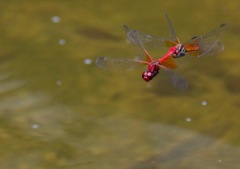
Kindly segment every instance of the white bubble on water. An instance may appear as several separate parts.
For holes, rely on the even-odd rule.
[[[35,129],[39,128],[39,125],[38,124],[34,124],[33,123],[32,128]]]
[[[186,120],[186,122],[191,122],[193,120],[189,117],[187,117]]]
[[[63,39],[61,39],[57,42],[61,45],[65,45],[65,40]]]
[[[56,16],[53,16],[52,18],[52,22],[55,23],[59,23],[60,21],[60,17]]]
[[[57,86],[61,86],[62,85],[62,81],[61,80],[57,80],[56,83]]]
[[[150,83],[149,82],[146,86],[147,88],[151,88],[152,87]]]
[[[202,106],[206,106],[207,105],[207,101],[202,101],[201,104]]]
[[[84,63],[88,65],[92,63],[92,60],[90,59],[86,59],[85,58]]]

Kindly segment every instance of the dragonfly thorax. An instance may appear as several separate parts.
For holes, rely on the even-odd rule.
[[[159,72],[159,66],[155,64],[149,64],[145,72],[142,73],[142,78],[147,82],[153,79]]]
[[[172,58],[178,58],[184,56],[185,56],[185,52],[186,52],[184,45],[180,44],[179,44],[175,46],[177,47],[176,48],[172,56],[174,57]]]

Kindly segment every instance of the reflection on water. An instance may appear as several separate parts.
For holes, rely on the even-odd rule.
[[[2,26],[0,30],[0,150],[0,168],[22,169],[43,168],[74,169],[72,168],[97,169],[101,168],[128,169],[162,168],[167,169],[177,168],[192,169],[221,169],[225,168],[238,169],[240,165],[239,114],[239,60],[237,42],[237,29],[240,25],[233,25],[234,31],[230,31],[223,41],[226,47],[224,52],[216,57],[208,58],[183,58],[177,61],[179,66],[176,72],[189,79],[189,89],[185,91],[179,91],[175,89],[168,83],[163,71],[150,83],[145,83],[141,78],[141,73],[145,68],[140,68],[124,73],[109,72],[98,68],[94,65],[94,60],[100,56],[132,56],[133,47],[125,43],[125,35],[120,26],[123,22],[132,27],[141,29],[145,32],[163,33],[166,28],[164,14],[160,12],[169,9],[169,13],[179,34],[190,38],[195,32],[208,32],[207,23],[211,28],[226,20],[235,21],[239,18],[231,15],[239,9],[231,4],[217,1],[214,5],[207,1],[192,7],[188,10],[182,10],[179,14],[179,8],[185,9],[190,3],[186,1],[176,5],[167,2],[158,4],[143,1],[135,5],[128,5],[129,1],[122,0],[113,4],[108,1],[95,1],[64,2],[54,1],[44,2],[2,1],[0,20]],[[209,7],[209,13],[199,13],[203,7]],[[222,14],[222,7],[228,12]],[[198,24],[204,20],[204,27]]]
[[[116,41],[120,40],[120,37],[115,36],[110,33],[110,32],[103,30],[97,29],[99,28],[90,27],[86,27],[81,30],[76,31],[78,32],[78,33],[83,35],[89,38],[100,40],[107,40]]]

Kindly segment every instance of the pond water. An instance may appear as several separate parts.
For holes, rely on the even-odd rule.
[[[240,56],[238,51],[239,45],[238,41],[240,32],[238,1],[234,0],[230,3],[220,0],[193,2],[189,0],[159,2],[151,1],[110,1],[106,0],[98,1],[9,1],[1,0],[0,31],[0,138],[0,168],[23,169],[37,168],[62,169],[156,169],[221,169],[226,168],[239,169],[240,165],[240,121]],[[95,59],[101,56],[131,57],[140,51],[127,43],[125,34],[121,27],[122,23],[126,23],[129,27],[160,36],[169,36],[168,28],[164,13],[167,12],[179,37],[183,42],[196,35],[204,34],[223,23],[228,23],[232,26],[222,39],[226,49],[216,56],[196,58],[192,57],[184,57],[177,60],[178,67],[175,72],[187,78],[189,83],[189,89],[182,91],[174,88],[169,81],[168,76],[161,70],[158,77],[148,83],[144,82],[141,78],[144,67],[137,68],[132,71],[108,71],[95,66]],[[161,57],[167,49],[153,54],[155,58]]]

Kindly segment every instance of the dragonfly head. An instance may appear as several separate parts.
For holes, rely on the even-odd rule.
[[[144,81],[145,80],[147,82],[151,80],[152,80],[153,76],[154,75],[150,72],[145,71],[145,72],[142,73],[142,77]]]
[[[174,53],[173,54],[174,59],[175,58],[179,58],[180,57],[185,56],[185,51],[186,53],[184,46],[185,45],[179,44],[175,46],[177,47],[174,48],[176,48]]]
[[[155,65],[151,65],[151,64],[147,67],[146,72],[145,70],[142,74],[143,81],[144,80],[147,82],[151,80],[158,74],[159,70],[159,66]]]

